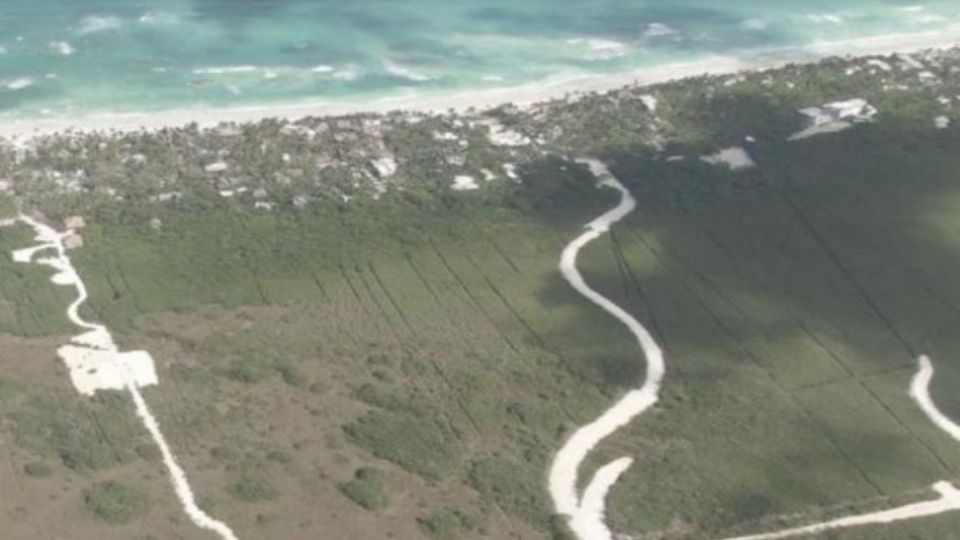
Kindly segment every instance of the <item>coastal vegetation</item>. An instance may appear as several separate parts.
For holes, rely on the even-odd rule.
[[[895,57],[883,58],[890,71],[862,59],[839,59],[759,73],[703,78],[480,114],[360,116],[123,134],[40,138],[28,154],[0,159],[0,174],[21,206],[56,224],[75,214],[85,217],[84,244],[70,255],[91,291],[86,316],[109,325],[125,349],[147,349],[157,360],[162,384],[144,390],[203,499],[246,537],[292,537],[291,522],[313,537],[319,530],[374,537],[388,526],[398,538],[571,538],[563,520],[553,515],[544,481],[551,458],[569,435],[642,380],[644,363],[630,334],[564,284],[556,268],[561,251],[588,221],[617,204],[615,191],[595,188],[593,175],[571,157],[588,153],[603,158],[639,202],[637,211],[581,253],[580,267],[588,283],[652,329],[672,360],[658,408],[605,442],[586,468],[629,454],[637,461],[612,492],[608,512],[613,530],[675,539],[743,534],[921,498],[932,481],[960,473],[960,451],[918,412],[905,392],[919,352],[946,359],[960,355],[958,258],[960,129],[935,126],[938,115],[956,119],[954,96],[960,95],[960,56],[946,51],[912,58],[922,69]],[[11,262],[9,252],[31,241],[25,228],[0,228],[0,338],[49,361],[7,372],[0,388],[0,414],[21,471],[40,459],[56,464],[49,485],[59,478],[155,463],[123,398],[109,393],[83,400],[66,391],[66,372],[53,363],[55,344],[71,331],[62,311],[71,298],[48,282],[49,271]],[[787,142],[807,121],[796,109],[862,96],[880,111],[875,120],[837,133]],[[84,506],[106,521],[131,522],[145,512],[145,499],[118,484],[99,484],[82,495]],[[950,391],[960,372],[947,360],[933,388],[944,410],[960,417],[960,401]],[[732,146],[744,146],[756,166],[736,171],[698,158]],[[933,536],[960,523],[955,515],[870,534]],[[460,174],[477,179],[476,190],[450,189]],[[513,133],[511,145],[493,144],[504,129]],[[836,538],[876,538],[852,530]]]
[[[114,525],[126,524],[141,516],[147,510],[148,501],[145,495],[131,487],[118,482],[109,481],[97,484],[85,491],[84,496],[84,502],[88,510],[105,522]]]

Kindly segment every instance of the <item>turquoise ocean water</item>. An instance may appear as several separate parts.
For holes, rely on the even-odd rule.
[[[608,73],[694,60],[711,54],[746,55],[751,51],[800,47],[816,42],[949,29],[960,23],[960,1],[818,0],[384,0],[5,0],[0,3],[0,119],[77,115],[98,112],[146,111],[190,107],[231,107],[314,100],[360,100],[415,93],[427,95],[525,84],[588,73]]]

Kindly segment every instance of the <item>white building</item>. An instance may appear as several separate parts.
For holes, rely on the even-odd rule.
[[[819,107],[810,107],[798,111],[803,115],[809,118],[813,127],[837,121],[845,121],[862,122],[872,120],[878,110],[864,99],[856,98],[848,100],[829,103]]]
[[[76,230],[84,228],[86,225],[85,221],[83,217],[78,215],[67,217],[64,221],[64,228],[71,230]]]

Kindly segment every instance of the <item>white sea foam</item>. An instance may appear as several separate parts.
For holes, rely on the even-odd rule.
[[[141,24],[154,26],[167,25],[173,25],[180,22],[180,18],[175,14],[164,12],[147,12],[140,16],[138,20]]]
[[[566,40],[568,44],[576,46],[586,46],[587,50],[586,58],[590,60],[608,60],[621,57],[627,54],[629,47],[627,44],[614,40],[599,38],[577,38]]]
[[[54,41],[49,44],[49,47],[54,51],[59,54],[66,56],[72,55],[75,51],[72,45],[65,41]]]
[[[432,80],[432,77],[417,71],[407,66],[401,64],[389,59],[383,61],[383,66],[386,72],[394,76],[409,80],[415,82],[424,82]]]
[[[361,69],[356,64],[349,64],[347,65],[335,70],[332,74],[332,78],[342,81],[353,81],[359,78],[362,73]]]
[[[123,20],[115,16],[89,16],[81,20],[76,33],[82,36],[120,28],[123,24]]]
[[[249,65],[241,65],[239,66],[225,66],[213,67],[197,68],[193,70],[193,73],[199,75],[216,75],[231,74],[256,72],[259,69],[255,66]]]
[[[409,93],[372,100],[368,98],[351,100],[313,99],[290,103],[237,107],[186,107],[153,112],[120,112],[106,111],[78,114],[59,113],[51,118],[12,119],[0,124],[0,137],[37,136],[70,130],[91,131],[119,130],[124,132],[180,126],[193,122],[211,127],[223,122],[249,122],[271,117],[295,119],[311,116],[354,114],[360,112],[382,112],[400,109],[435,112],[451,109],[463,110],[493,108],[508,102],[523,106],[550,99],[579,96],[589,92],[606,91],[626,85],[650,85],[692,76],[728,74],[747,69],[767,69],[832,55],[888,55],[895,52],[943,49],[954,46],[960,37],[960,24],[948,28],[849,39],[823,40],[799,47],[792,46],[761,48],[739,56],[711,55],[687,62],[679,62],[606,74],[569,70],[535,82],[450,93],[439,96]],[[331,77],[348,81],[358,78],[362,73],[356,66],[348,65],[339,68]]]
[[[842,15],[834,13],[814,13],[806,15],[806,18],[812,22],[820,24],[824,23],[837,24],[844,24],[844,18]]]
[[[929,12],[926,6],[922,5],[915,5],[902,8],[900,10],[910,15],[911,20],[920,24],[932,24],[945,22],[949,19],[941,15]]]
[[[334,67],[327,65],[319,65],[312,68],[311,71],[315,73],[333,73],[336,69]]]
[[[940,15],[929,13],[923,13],[912,16],[912,20],[918,23],[923,24],[933,24],[946,22],[948,19]]]
[[[653,22],[646,25],[643,34],[646,37],[656,37],[673,36],[679,34],[677,30],[661,22]]]
[[[29,87],[34,84],[34,79],[27,77],[21,77],[23,78],[18,78],[4,84],[4,88],[8,90],[15,91],[21,90]]]

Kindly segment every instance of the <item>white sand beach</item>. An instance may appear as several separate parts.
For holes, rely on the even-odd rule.
[[[138,113],[100,113],[78,116],[7,120],[0,120],[0,138],[23,138],[70,131],[126,132],[184,126],[195,121],[200,127],[211,127],[224,122],[251,122],[269,118],[283,118],[293,120],[311,116],[333,116],[368,112],[379,113],[399,110],[425,112],[443,112],[451,109],[462,111],[472,108],[483,110],[509,103],[524,106],[548,100],[610,90],[629,85],[651,85],[695,76],[731,74],[739,71],[769,69],[797,62],[810,62],[830,56],[861,56],[915,53],[920,51],[951,48],[960,44],[960,23],[944,30],[886,35],[875,37],[819,42],[800,47],[783,47],[746,51],[741,55],[716,55],[689,62],[682,62],[610,74],[577,73],[559,76],[532,84],[442,95],[406,94],[373,100],[309,100],[304,102],[228,108],[188,108]]]

